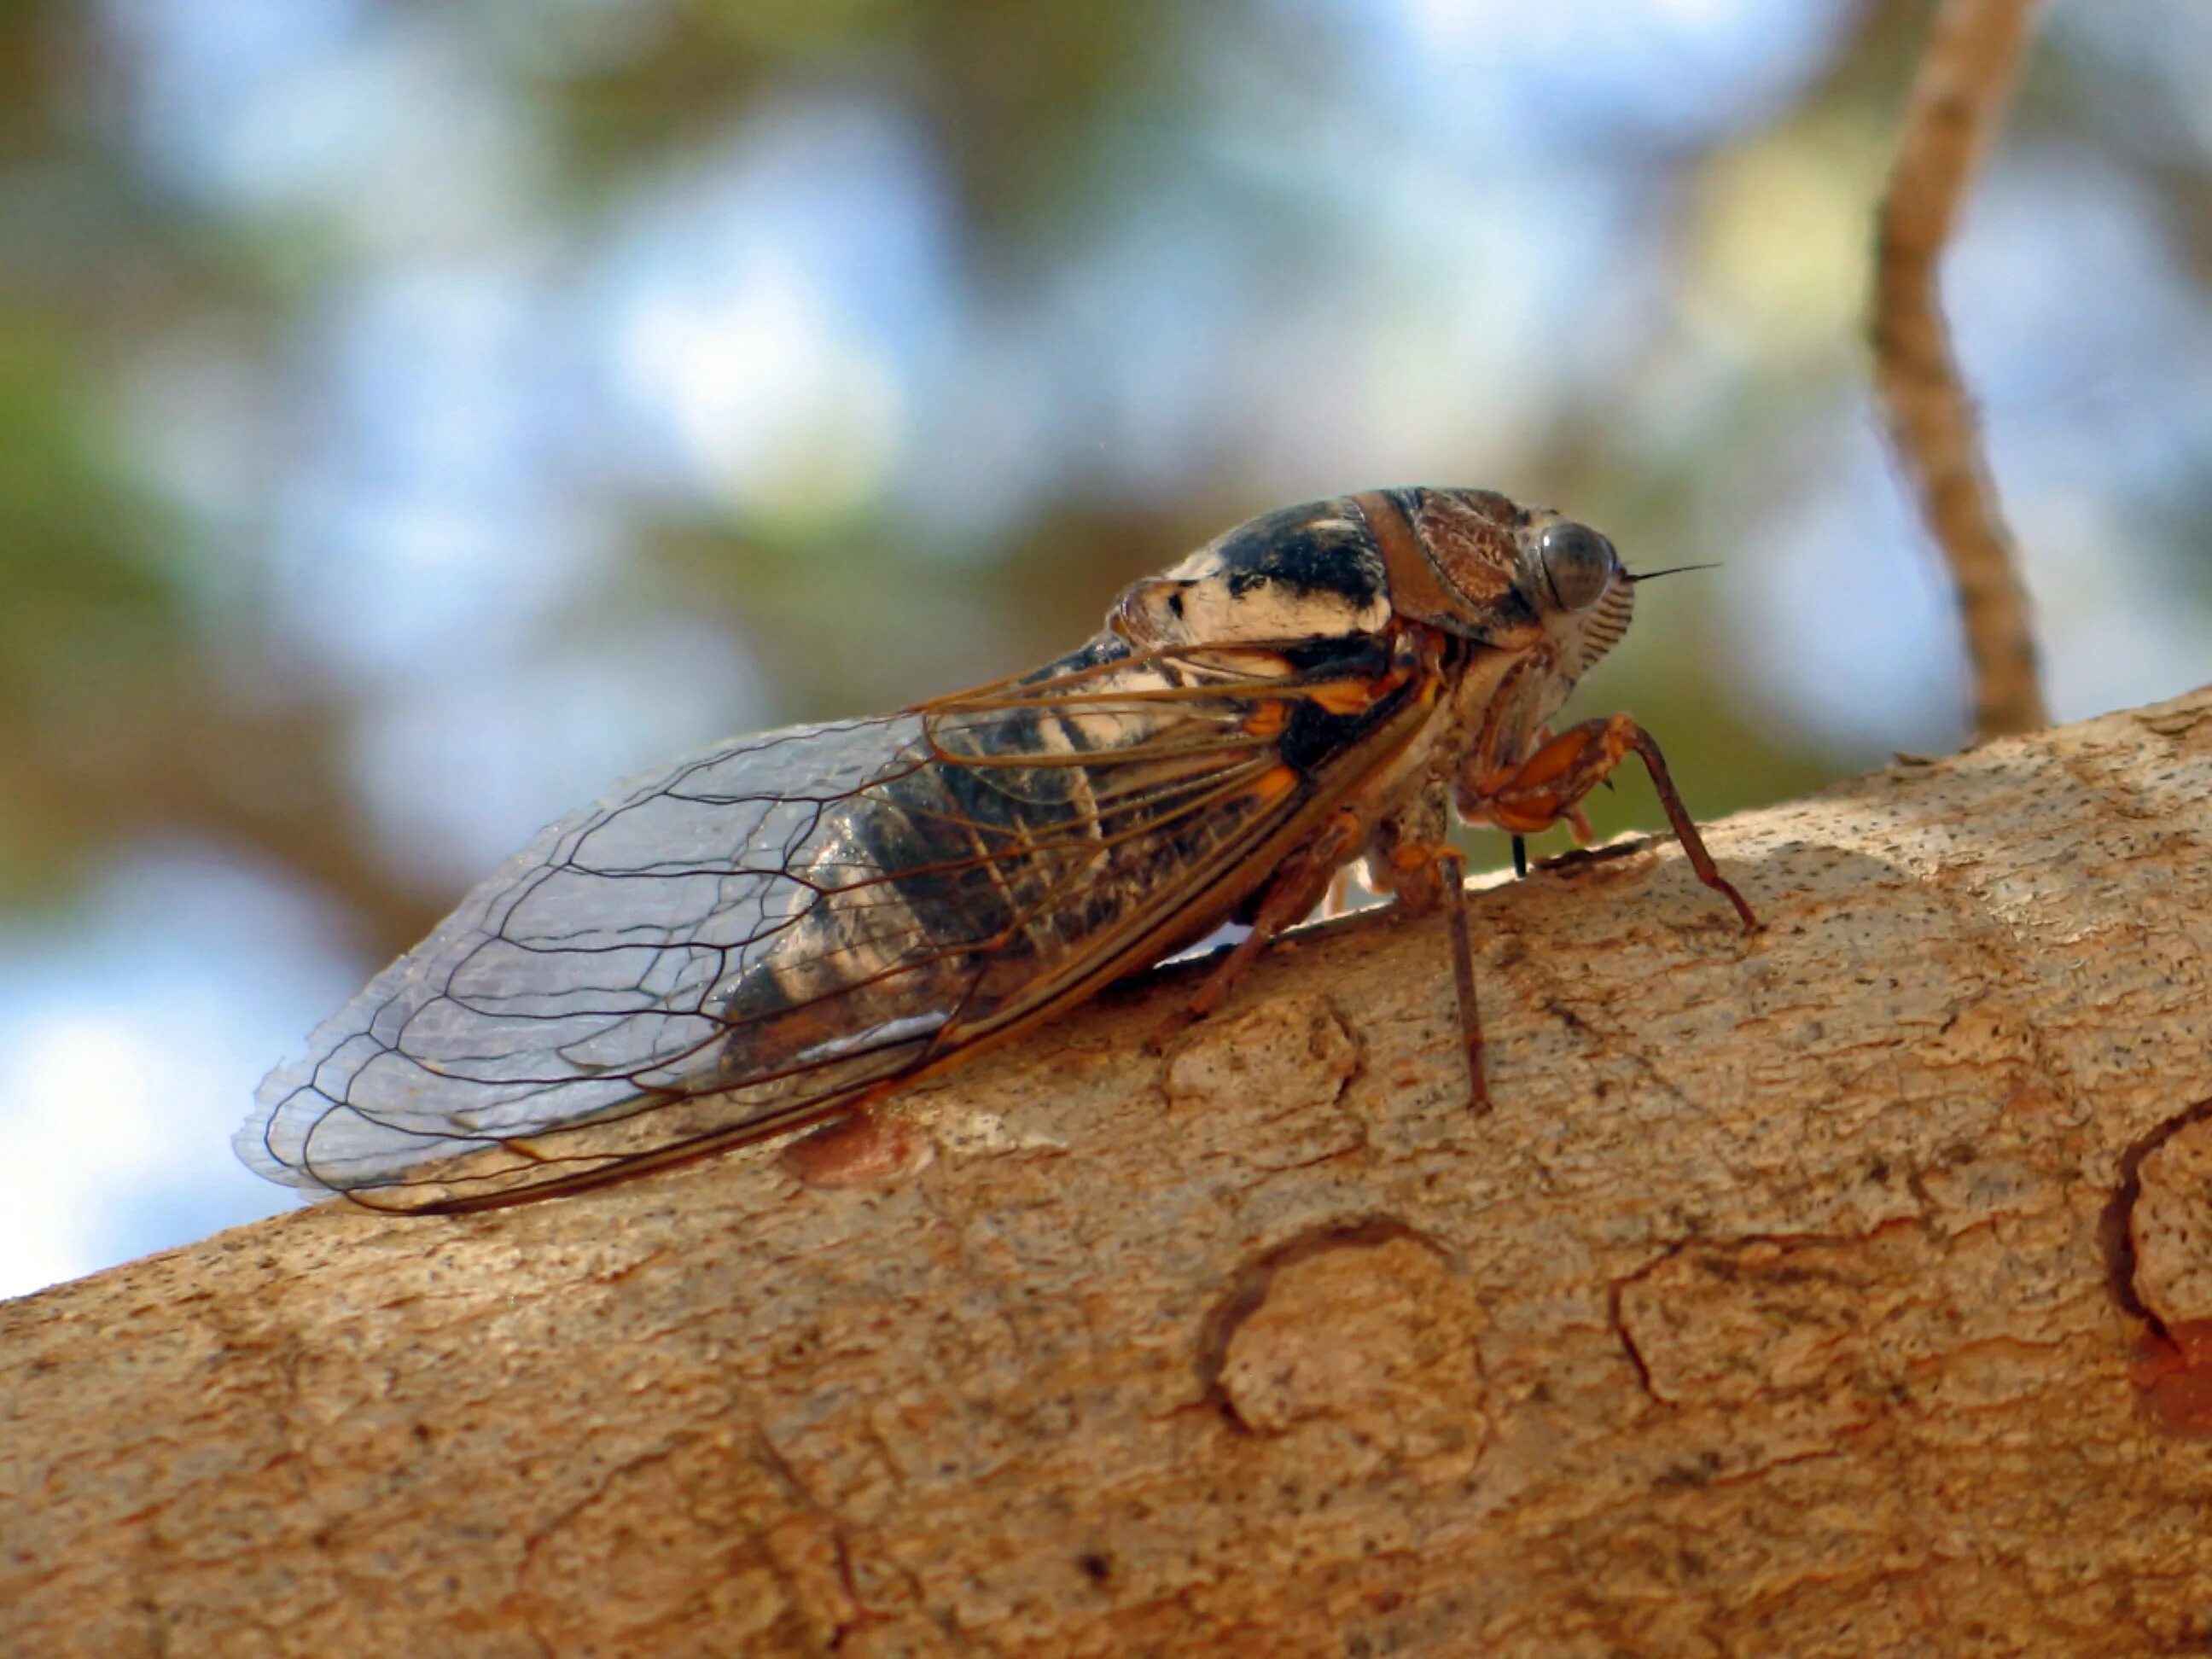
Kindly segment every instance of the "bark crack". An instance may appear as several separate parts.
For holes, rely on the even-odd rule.
[[[2147,1158],[2187,1127],[2212,1120],[2212,1099],[2207,1097],[2155,1125],[2125,1147],[2116,1164],[2118,1182],[2099,1218],[2098,1236],[2106,1264],[2106,1284],[2113,1300],[2129,1316],[2142,1322],[2161,1338],[2167,1334],[2164,1321],[2142,1302],[2136,1286],[2137,1257],[2130,1227],[2131,1214],[2142,1193],[2142,1166]]]

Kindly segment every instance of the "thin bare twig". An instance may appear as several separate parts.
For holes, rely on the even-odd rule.
[[[1978,738],[2033,730],[2047,724],[2028,602],[1984,457],[1978,418],[1961,379],[1939,304],[1937,267],[1963,196],[2001,118],[2031,30],[2038,0],[1943,0],[1911,98],[1879,221],[1873,332],[1876,386],[1893,444],[1917,487],[1923,517],[1950,565],[1973,676],[1973,725]]]

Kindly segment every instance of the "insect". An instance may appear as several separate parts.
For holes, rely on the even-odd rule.
[[[1340,868],[1364,857],[1371,883],[1416,910],[1448,905],[1473,1103],[1487,1106],[1460,857],[1446,839],[1449,812],[1521,836],[1565,821],[1589,837],[1577,803],[1630,753],[1643,759],[1697,876],[1755,928],[1752,909],[1710,858],[1650,738],[1624,714],[1549,732],[1548,717],[1630,624],[1635,580],[1607,539],[1585,526],[1486,491],[1402,488],[1297,505],[1249,521],[1119,595],[1097,635],[1030,675],[890,714],[744,737],[684,760],[552,825],[467,896],[446,922],[313,1033],[307,1056],[270,1073],[236,1145],[258,1173],[382,1208],[434,1212],[484,1209],[597,1186],[858,1111],[1030,1029],[1236,920],[1249,924],[1168,1028],[1211,1012],[1266,941],[1311,911]]]

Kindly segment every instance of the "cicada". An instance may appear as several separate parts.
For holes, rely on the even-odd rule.
[[[1236,921],[1250,932],[1218,958],[1177,1019],[1206,1014],[1267,939],[1310,913],[1339,870],[1364,859],[1370,884],[1417,910],[1449,906],[1473,1103],[1486,1104],[1460,857],[1446,837],[1450,816],[1523,836],[1565,820],[1588,838],[1577,803],[1630,753],[1644,760],[1696,874],[1753,927],[1753,911],[1708,855],[1650,738],[1623,714],[1550,732],[1553,711],[1630,625],[1636,578],[1596,531],[1488,491],[1401,488],[1294,506],[1247,522],[1121,594],[1091,640],[1028,675],[883,716],[805,726],[732,740],[634,783],[546,829],[311,1037],[307,1055],[270,1073],[237,1146],[262,1175],[387,1209],[457,1212],[588,1188],[855,1113],[1033,1028]]]

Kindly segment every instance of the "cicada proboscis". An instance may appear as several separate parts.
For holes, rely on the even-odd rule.
[[[1182,1018],[1208,1012],[1266,941],[1310,913],[1338,869],[1364,857],[1372,884],[1417,908],[1449,903],[1474,1103],[1486,1103],[1459,856],[1446,839],[1449,812],[1520,836],[1581,818],[1577,802],[1630,753],[1642,757],[1697,875],[1755,927],[1750,908],[1710,859],[1649,735],[1621,714],[1549,733],[1546,721],[1630,623],[1635,578],[1591,528],[1489,492],[1402,488],[1292,507],[1250,521],[1119,596],[1096,637],[1026,677],[895,713],[744,737],[682,762],[548,828],[313,1036],[307,1056],[270,1073],[237,1144],[248,1164],[270,1178],[395,1210],[473,1211],[596,1186],[855,1112],[1036,1025],[1237,919],[1250,934],[1220,957]]]

